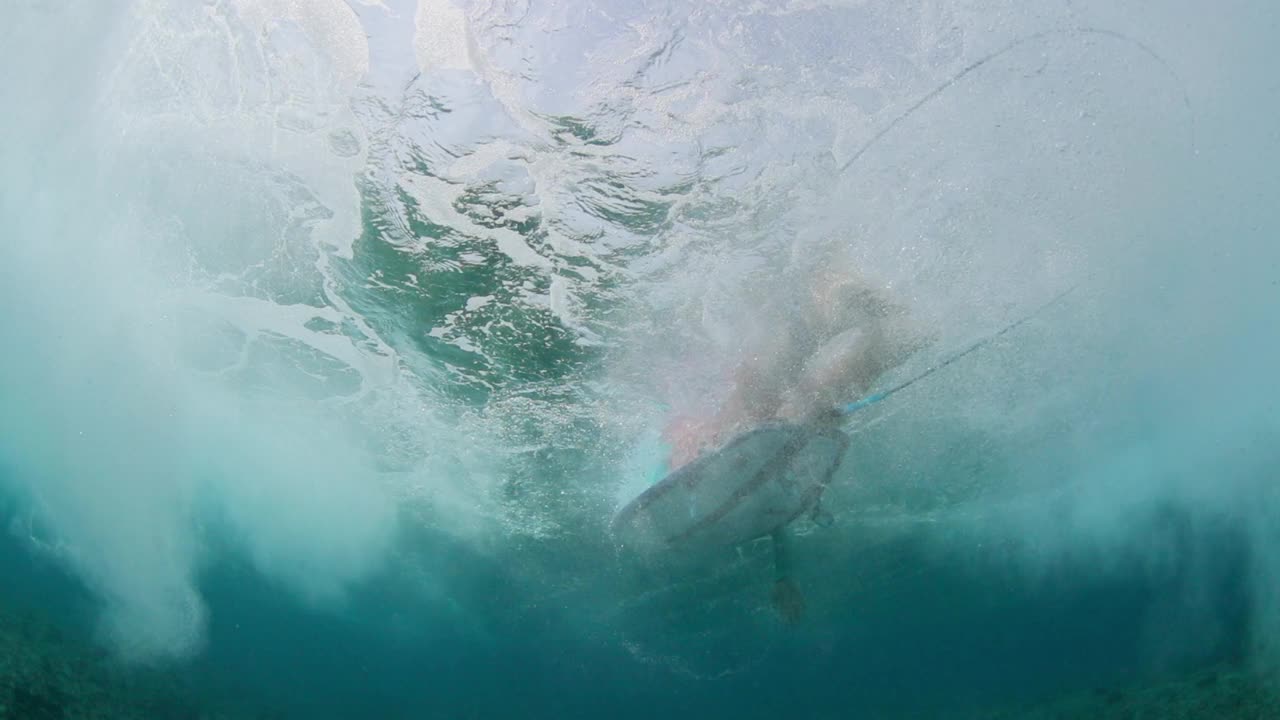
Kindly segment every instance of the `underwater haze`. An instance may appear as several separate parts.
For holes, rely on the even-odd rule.
[[[1139,688],[1191,677],[1183,717],[1280,717],[1280,706],[1235,699],[1210,712],[1191,694],[1222,691],[1227,676],[1264,688],[1280,682],[1280,89],[1280,5],[1267,1],[747,0],[122,0],[6,3],[0,45],[0,718],[1027,717],[1080,692],[1115,710]],[[695,562],[641,563],[610,536],[611,517],[662,472],[661,433],[670,417],[716,404],[739,341],[779,332],[765,306],[793,304],[797,282],[836,264],[893,293],[930,342],[876,385],[889,388],[1026,316],[1016,328],[848,420],[850,448],[821,503],[834,522],[795,521],[794,571],[807,611],[794,627],[774,616],[768,543],[721,548]]]

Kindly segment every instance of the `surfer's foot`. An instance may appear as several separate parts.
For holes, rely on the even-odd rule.
[[[803,596],[795,584],[788,579],[782,579],[775,582],[772,594],[772,603],[780,618],[787,624],[797,624],[805,613],[805,604]]]

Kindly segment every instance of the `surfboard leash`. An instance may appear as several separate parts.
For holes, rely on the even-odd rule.
[[[886,390],[868,395],[859,400],[838,406],[837,413],[845,417],[882,401],[940,370],[952,364],[973,352],[990,344],[999,338],[1039,315],[1071,294],[1078,286],[1073,285],[1027,315],[994,333],[979,340],[940,361],[914,376]]]

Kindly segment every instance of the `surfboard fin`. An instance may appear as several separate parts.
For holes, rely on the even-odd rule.
[[[820,503],[815,505],[810,515],[812,521],[821,528],[828,528],[834,525],[835,519],[833,515],[824,509]]]

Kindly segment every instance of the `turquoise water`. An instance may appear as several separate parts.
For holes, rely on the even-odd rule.
[[[0,92],[0,300],[4,307],[0,406],[0,717],[954,717],[1230,665],[1274,679],[1280,641],[1277,365],[1279,88],[1271,76],[1278,12],[1265,2],[1210,9],[1194,3],[696,3],[232,2],[47,3],[27,0],[4,11]],[[695,562],[638,563],[609,538],[612,513],[654,481],[665,454],[664,424],[716,405],[739,343],[769,339],[812,275],[835,264],[893,291],[930,342],[876,385],[890,387],[1076,287],[1065,299],[978,351],[849,420],[853,449],[822,500],[833,526],[796,522],[795,572],[808,612],[794,628],[774,617],[768,544],[718,549]]]

